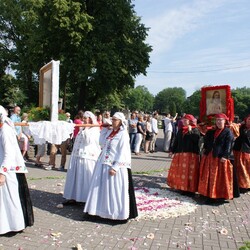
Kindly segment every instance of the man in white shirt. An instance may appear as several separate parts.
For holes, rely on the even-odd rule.
[[[151,142],[150,143],[150,151],[151,153],[156,152],[155,147],[157,137],[158,133],[158,124],[157,117],[158,119],[158,114],[156,111],[153,115],[152,120],[151,118],[151,123],[153,135],[153,138]]]
[[[168,115],[163,119],[164,125],[164,139],[163,148],[164,152],[169,152],[169,149],[171,141],[173,130],[173,126],[172,122],[175,121],[176,117],[177,117],[178,113],[176,113],[175,117],[171,118],[170,114],[166,114]]]

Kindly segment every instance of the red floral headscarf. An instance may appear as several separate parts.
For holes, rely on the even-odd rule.
[[[183,119],[186,119],[190,121],[190,125],[194,125],[196,121],[196,119],[193,115],[189,114],[185,114],[183,117]]]
[[[194,128],[196,127],[196,120],[197,122],[196,118],[192,115],[190,114],[186,114],[181,118],[184,119],[185,119],[189,120],[191,127]],[[184,126],[182,129],[183,136],[184,135],[188,133],[188,126]]]
[[[221,114],[217,114],[216,113],[215,118],[221,118],[226,120],[227,121],[228,121],[228,117],[223,113],[219,113]]]

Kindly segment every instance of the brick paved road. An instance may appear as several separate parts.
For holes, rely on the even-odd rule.
[[[236,249],[242,246],[244,241],[250,241],[250,192],[243,195],[225,204],[206,205],[201,198],[196,197],[197,205],[197,209],[193,213],[175,218],[147,220],[134,220],[124,224],[117,224],[106,221],[88,221],[83,219],[82,206],[66,206],[62,209],[56,207],[62,200],[62,192],[64,187],[66,172],[54,171],[47,171],[37,168],[30,162],[28,164],[29,174],[27,175],[33,201],[35,217],[35,225],[16,235],[0,236],[0,250],[10,250],[17,249],[21,250],[46,249],[76,249],[77,244],[81,245],[82,249],[185,249],[199,250]],[[147,155],[133,156],[132,164],[135,186],[142,182],[144,187],[166,188],[165,179],[170,164],[170,160],[166,153],[158,152],[153,154]],[[157,148],[160,152],[162,148],[162,134],[160,134],[157,144]],[[59,165],[60,155],[57,155],[57,162]]]

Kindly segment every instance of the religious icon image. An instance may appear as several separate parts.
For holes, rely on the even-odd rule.
[[[216,90],[217,91],[214,91],[211,98],[207,98],[207,115],[213,114],[217,114],[222,113],[222,107],[221,96],[220,91]]]

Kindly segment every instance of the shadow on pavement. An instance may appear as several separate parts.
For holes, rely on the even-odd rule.
[[[33,207],[49,212],[49,213],[54,214],[78,221],[82,221],[83,219],[83,210],[84,206],[83,203],[79,203],[79,204],[63,206],[63,208],[58,208],[57,205],[62,204],[63,200],[63,198],[61,194],[57,194],[39,190],[31,189],[30,190],[30,191]]]
[[[162,188],[164,184],[165,186],[166,181],[166,177],[162,176],[155,176],[139,175],[133,174],[133,179],[134,187],[140,187],[157,188]]]
[[[147,160],[152,161],[150,160],[161,161],[171,161],[171,158],[170,158],[166,156],[157,156],[154,154],[148,154],[146,155],[142,153],[141,155],[137,156],[132,155],[132,159],[137,160],[135,159],[142,160]]]
[[[40,190],[30,188],[30,193],[32,201],[33,207],[46,211],[52,214],[54,214],[78,221],[89,220],[89,218],[84,218],[84,214],[83,211],[84,207],[84,203],[80,203],[69,205],[64,205],[63,208],[56,207],[63,202],[63,198],[61,193],[56,193]],[[134,187],[141,187],[139,186],[154,188],[162,188],[166,181],[165,177],[138,175],[134,174],[133,179]],[[106,224],[121,224],[110,220],[96,219],[99,221],[97,222],[102,222]]]

